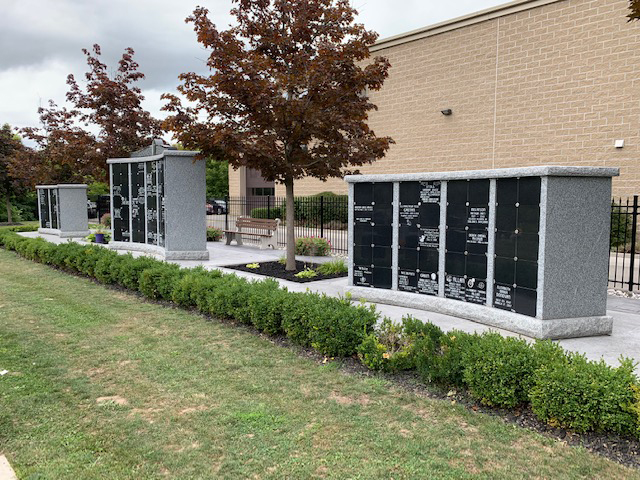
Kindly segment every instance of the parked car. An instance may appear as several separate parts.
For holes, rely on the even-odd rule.
[[[223,200],[209,199],[206,205],[206,211],[207,215],[218,214],[225,214],[227,211],[226,202]]]

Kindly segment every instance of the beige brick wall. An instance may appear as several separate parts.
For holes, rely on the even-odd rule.
[[[370,115],[370,125],[378,135],[389,135],[396,140],[385,158],[360,170],[364,173],[394,173],[495,168],[552,164],[565,165],[612,166],[621,167],[621,177],[614,180],[614,194],[625,196],[640,192],[640,23],[627,23],[626,18],[628,2],[624,0],[564,0],[379,50],[374,53],[387,56],[391,63],[390,77],[381,91],[372,93],[372,99],[380,109]],[[338,178],[323,182],[305,179],[296,183],[296,194],[311,194],[328,190],[346,193],[346,184]],[[625,148],[614,149],[614,140],[625,139]],[[445,118],[439,111],[451,107],[453,115]],[[281,195],[285,190],[279,185],[276,192]]]
[[[246,184],[244,178],[244,169],[234,169],[230,164],[229,169],[229,195],[233,197],[238,196],[246,196]]]

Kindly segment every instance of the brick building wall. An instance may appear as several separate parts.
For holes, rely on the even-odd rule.
[[[640,193],[640,23],[627,23],[628,0],[519,0],[499,7],[378,42],[372,49],[374,54],[387,56],[391,63],[390,75],[381,91],[372,93],[371,98],[380,109],[370,114],[370,125],[378,135],[389,135],[396,141],[385,158],[360,169],[362,173],[398,173],[515,167],[552,164],[557,165],[614,166],[621,168],[621,177],[614,179],[614,194],[624,196]],[[338,178],[324,182],[305,178],[296,183],[296,191],[311,194],[329,190],[339,193],[346,193],[346,184]],[[239,172],[231,172],[230,185],[239,184]],[[615,140],[625,140],[625,148],[615,149]],[[276,185],[276,195],[284,195],[284,186]],[[452,116],[444,116],[439,111],[452,108]]]

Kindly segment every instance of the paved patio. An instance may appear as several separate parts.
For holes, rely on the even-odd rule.
[[[567,350],[579,352],[594,360],[603,359],[609,364],[617,366],[620,355],[633,358],[640,363],[640,300],[609,296],[607,310],[614,319],[613,333],[609,336],[591,337],[561,340],[557,342]],[[224,268],[225,265],[256,263],[276,260],[284,256],[284,250],[261,250],[256,247],[227,245],[222,242],[209,242],[207,247],[210,253],[210,261],[177,261],[171,262],[190,268],[202,266],[209,269],[217,269],[251,279],[263,279],[263,276]],[[514,333],[494,328],[468,320],[432,312],[388,305],[376,304],[376,308],[381,314],[397,320],[408,314],[425,321],[430,321],[445,330],[457,329],[467,332],[481,332],[489,330],[497,331],[506,336],[521,336]],[[347,284],[347,278],[341,278],[300,284],[279,279],[280,284],[289,290],[303,292],[309,290],[334,296],[342,295]],[[39,234],[35,231],[21,234],[30,238],[41,237],[54,243],[63,243],[67,241],[56,236]],[[328,261],[333,257],[312,257],[296,256],[298,260],[320,263]],[[134,256],[143,255],[133,251]]]

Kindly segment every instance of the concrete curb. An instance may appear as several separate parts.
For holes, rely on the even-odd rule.
[[[18,478],[4,455],[0,455],[0,480],[18,480]]]

